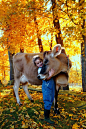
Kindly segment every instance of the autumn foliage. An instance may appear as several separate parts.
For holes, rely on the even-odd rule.
[[[85,7],[84,0],[78,1],[72,0],[68,1],[62,0],[61,1],[55,0],[49,1],[51,0],[44,1],[46,0],[1,0],[0,3],[0,34],[1,32],[0,39],[0,48],[1,46],[0,53],[0,78],[5,85],[8,82],[5,80],[9,80],[9,70],[10,70],[9,66],[8,51],[12,52],[10,53],[15,53],[20,52],[20,48],[24,47],[24,52],[28,52],[31,53],[36,52],[40,52],[40,48],[41,48],[45,51],[46,50],[50,50],[57,43],[55,37],[56,35],[58,38],[59,32],[61,32],[60,36],[63,41],[64,46],[66,50],[67,55],[72,59],[72,56],[77,54],[81,54],[80,51],[80,45],[83,41],[82,35],[85,35],[85,25],[83,29],[82,27],[83,23],[83,19],[85,19]],[[76,80],[71,72],[70,76],[70,83],[74,82],[75,84],[78,79],[81,84],[81,77],[80,79],[81,73],[81,69],[80,64],[79,66],[75,66],[73,67],[77,67],[79,76],[78,75]],[[54,22],[58,23],[59,20],[60,30],[55,27]],[[70,71],[76,74],[76,68],[75,68]],[[56,3],[57,4],[54,8],[52,2]]]

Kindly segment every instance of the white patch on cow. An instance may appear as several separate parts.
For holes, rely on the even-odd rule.
[[[38,74],[40,74],[42,68],[38,68]]]
[[[54,55],[52,52],[50,55],[53,59]]]
[[[20,82],[24,83],[28,82],[28,80],[25,75],[22,75],[20,78]]]
[[[40,76],[40,79],[43,80],[47,79],[48,75],[46,74],[47,75],[39,74],[37,75]]]

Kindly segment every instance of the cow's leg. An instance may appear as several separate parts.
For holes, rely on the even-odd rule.
[[[18,92],[20,83],[19,79],[16,79],[13,87],[14,91],[17,101],[18,104],[21,105],[22,105],[19,98]]]
[[[27,85],[24,85],[23,88],[28,97],[31,101],[31,102],[35,102],[34,101],[30,95],[28,89]]]
[[[56,114],[60,114],[57,102],[59,89],[59,86],[57,86],[55,87],[55,91],[54,104],[54,113]]]

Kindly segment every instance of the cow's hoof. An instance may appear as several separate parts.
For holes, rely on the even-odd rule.
[[[34,102],[34,100],[31,100],[31,102]]]
[[[58,110],[54,110],[54,114],[55,114],[59,115],[60,113],[59,108]]]
[[[22,106],[22,103],[19,103],[19,106]]]

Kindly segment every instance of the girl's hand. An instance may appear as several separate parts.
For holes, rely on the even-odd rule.
[[[52,77],[54,74],[55,72],[52,68],[49,72],[49,77]]]
[[[49,80],[54,74],[56,72],[52,69],[49,71],[49,75],[47,79],[45,80]]]

